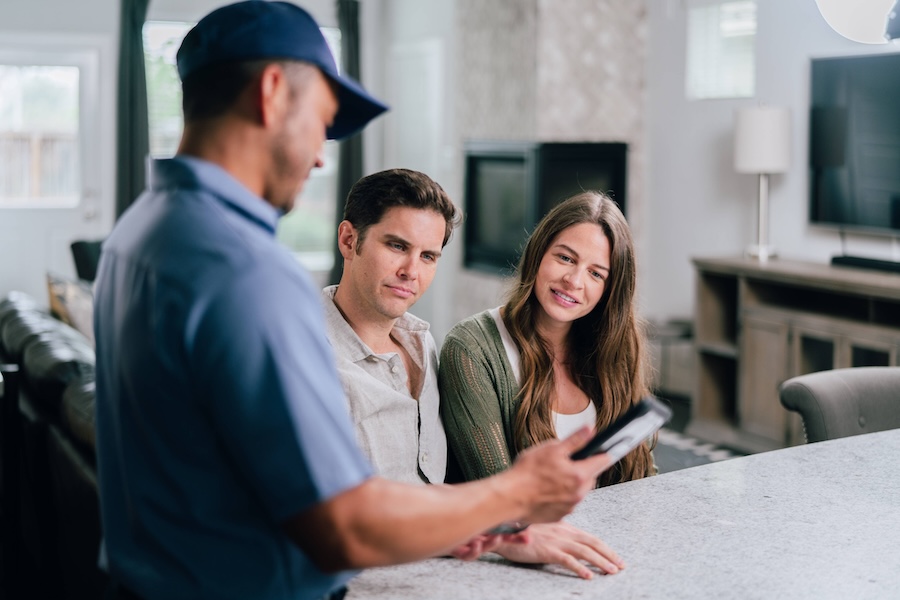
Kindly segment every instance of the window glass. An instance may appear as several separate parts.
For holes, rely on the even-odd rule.
[[[343,198],[337,198],[338,143],[334,141],[326,141],[324,148],[324,167],[313,170],[295,204],[294,210],[279,221],[277,236],[279,240],[293,250],[300,261],[311,271],[326,272],[332,268],[334,260],[334,249],[336,237],[336,225],[335,216],[339,206],[343,206]],[[341,65],[340,42],[340,29],[325,27],[322,31],[335,58],[337,65]]]
[[[290,248],[304,265],[312,271],[329,271],[333,263],[333,249],[336,233],[335,214],[337,202],[337,172],[338,142],[328,141],[325,145],[325,166],[312,172],[295,204],[295,209],[279,221],[277,236],[280,241]],[[143,30],[148,97],[151,155],[157,158],[172,157],[177,150],[183,124],[181,108],[181,87],[175,64],[175,57],[182,38],[194,24],[181,22],[147,21]],[[321,28],[339,66],[340,62],[340,31],[336,28]]]
[[[80,70],[77,66],[0,64],[0,204],[46,205],[77,204],[81,187],[80,166],[79,112]]]
[[[752,97],[755,93],[755,58],[756,0],[726,1],[693,0],[689,7],[687,29],[687,70],[686,92],[689,99]]]
[[[176,67],[175,57],[183,37],[193,25],[192,23],[151,21],[146,23],[143,29],[143,37],[148,97],[148,114],[150,134],[150,155],[156,158],[170,157],[174,155],[179,144],[183,122],[181,104],[182,95],[180,81]]]

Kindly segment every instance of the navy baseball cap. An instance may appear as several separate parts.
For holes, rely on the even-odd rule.
[[[371,120],[388,109],[386,105],[367,93],[359,83],[339,73],[330,49],[315,20],[303,9],[289,2],[258,0],[247,0],[218,8],[204,17],[186,35],[177,53],[177,69],[182,81],[197,71],[214,64],[262,59],[282,59],[303,61],[316,66],[333,82],[339,105],[333,124],[327,131],[328,139],[340,139],[358,132]]]

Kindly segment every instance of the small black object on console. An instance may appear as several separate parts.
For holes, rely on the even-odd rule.
[[[860,268],[900,273],[900,262],[846,255],[840,255],[838,256],[833,256],[831,262],[832,265],[857,267]]]

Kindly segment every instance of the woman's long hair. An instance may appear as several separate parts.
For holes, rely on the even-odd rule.
[[[555,438],[550,397],[554,389],[553,358],[549,346],[536,330],[536,314],[541,308],[533,290],[540,264],[549,247],[562,231],[574,225],[590,223],[600,226],[610,244],[610,269],[601,299],[590,313],[573,322],[568,338],[568,361],[573,379],[594,403],[597,411],[597,429],[601,431],[647,393],[642,325],[635,314],[636,271],[633,241],[627,222],[616,204],[607,195],[590,191],[577,194],[555,207],[541,220],[528,240],[517,269],[517,280],[504,306],[504,321],[520,352],[522,382],[518,397],[519,404],[515,424],[516,452],[542,441]],[[601,476],[598,482],[600,486],[641,478],[652,473],[653,463],[649,448],[642,444]]]

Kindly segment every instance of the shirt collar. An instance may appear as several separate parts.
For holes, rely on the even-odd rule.
[[[322,297],[326,321],[326,327],[336,349],[352,362],[357,362],[375,354],[359,337],[345,319],[334,302],[334,296],[337,290],[337,285],[327,286],[322,291]],[[429,323],[407,312],[396,321],[394,328],[409,336],[422,336],[429,330]]]
[[[170,159],[157,159],[152,162],[149,189],[156,190],[174,186],[185,188],[203,189],[268,230],[274,234],[281,212],[266,201],[250,191],[226,170],[212,162],[186,155],[178,155]]]

